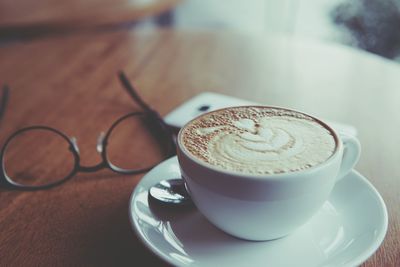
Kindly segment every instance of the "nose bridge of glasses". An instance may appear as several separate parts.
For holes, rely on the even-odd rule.
[[[103,151],[104,142],[105,136],[106,136],[104,132],[101,132],[97,138],[96,149],[98,153],[102,153]],[[72,144],[73,147],[71,149],[75,150],[79,155],[79,148],[77,143],[77,139],[75,137],[71,137],[70,140]]]
[[[93,172],[97,171],[106,167],[106,164],[103,162],[102,162],[98,164],[93,166],[79,166],[79,167],[78,171],[83,172]]]
[[[107,166],[104,161],[101,162],[93,166],[84,166],[80,165],[80,159],[78,158],[77,166],[77,170],[81,172],[94,172],[104,168]],[[103,144],[105,136],[105,132],[101,132],[98,138],[96,147],[98,152],[101,153],[102,153],[103,149]],[[72,144],[73,147],[70,148],[73,150],[75,150],[79,158],[79,148],[77,143],[77,139],[75,137],[71,137],[70,140]]]

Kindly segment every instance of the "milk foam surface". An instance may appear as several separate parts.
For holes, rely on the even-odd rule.
[[[282,109],[263,107],[236,107],[209,113],[193,121],[182,130],[181,140],[187,151],[195,157],[210,164],[229,171],[252,174],[276,174],[297,171],[313,167],[325,161],[335,152],[336,142],[331,132],[313,118],[297,112]]]

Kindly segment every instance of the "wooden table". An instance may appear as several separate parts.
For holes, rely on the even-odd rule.
[[[0,37],[5,36],[29,36],[47,33],[56,33],[70,31],[85,30],[100,26],[120,25],[122,23],[138,21],[146,17],[156,16],[168,11],[175,7],[182,0],[71,0],[67,1],[53,0],[37,0],[33,1],[21,0],[16,1],[12,0],[0,0]]]
[[[383,196],[389,211],[389,230],[383,245],[363,266],[400,266],[400,212],[399,208],[400,116],[398,104],[400,97],[400,66],[384,59],[345,47],[293,39],[200,32],[120,32],[93,35],[80,35],[39,40],[24,44],[15,44],[0,48],[0,83],[7,82],[13,88],[7,112],[1,125],[0,142],[18,128],[33,124],[45,124],[62,130],[70,136],[77,136],[81,150],[83,165],[93,165],[100,160],[95,148],[98,133],[106,129],[118,117],[130,111],[138,110],[121,88],[116,76],[118,69],[124,69],[145,100],[164,115],[184,101],[205,90],[219,92],[267,104],[299,109],[324,118],[354,125],[358,130],[363,152],[356,169],[368,178]],[[128,221],[128,203],[132,190],[143,175],[122,176],[105,170],[89,174],[79,174],[66,184],[48,191],[34,192],[11,192],[4,189],[0,195],[0,265],[15,266],[126,266],[141,266],[142,260],[156,266],[164,264],[148,251],[134,234]]]

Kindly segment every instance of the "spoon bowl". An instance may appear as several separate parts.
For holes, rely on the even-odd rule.
[[[149,189],[149,193],[150,197],[159,202],[164,204],[177,205],[189,205],[193,204],[191,198],[188,193],[186,189],[185,183],[183,179],[177,178],[179,179],[169,179],[163,180],[154,185]]]

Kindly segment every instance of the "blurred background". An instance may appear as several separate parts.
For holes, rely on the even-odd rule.
[[[359,48],[389,59],[400,62],[400,0],[218,0],[67,0],[0,0],[0,44],[5,45],[11,42],[15,42],[61,34],[68,34],[78,31],[94,31],[117,30],[122,28],[149,29],[161,27],[174,27],[180,29],[205,29],[237,31],[259,34],[282,34],[339,43]]]

